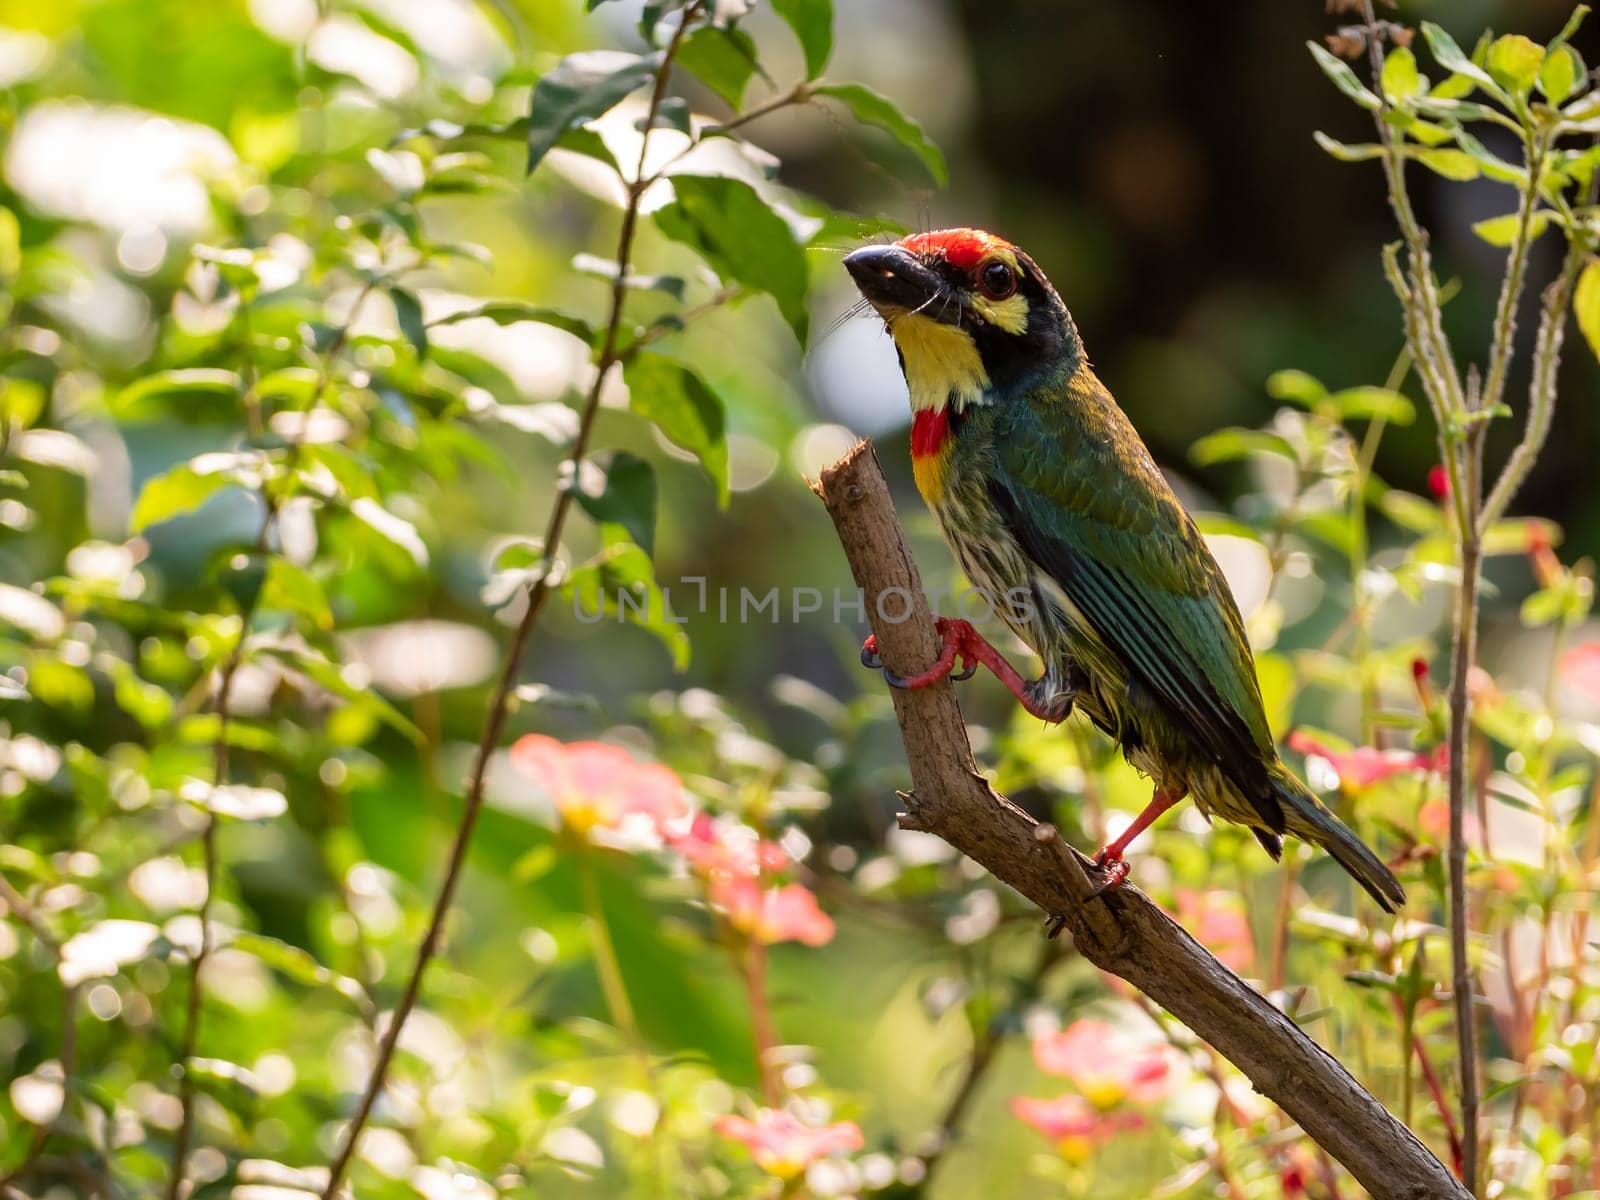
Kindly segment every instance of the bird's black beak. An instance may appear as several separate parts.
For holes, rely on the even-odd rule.
[[[846,255],[843,262],[863,296],[885,316],[898,312],[909,312],[924,309],[946,288],[940,277],[914,255],[897,245],[870,245]]]

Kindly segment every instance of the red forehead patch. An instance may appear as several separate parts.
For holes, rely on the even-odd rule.
[[[997,249],[1013,249],[1009,242],[985,231],[971,228],[958,228],[914,234],[900,240],[899,245],[912,253],[940,255],[953,266],[966,271],[972,268]]]

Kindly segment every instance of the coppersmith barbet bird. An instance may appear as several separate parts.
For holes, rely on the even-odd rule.
[[[1090,367],[1075,324],[1055,289],[1029,257],[1004,239],[979,230],[954,228],[852,251],[843,261],[862,294],[883,318],[897,350],[914,412],[910,448],[915,482],[967,577],[1045,665],[1041,678],[1027,683],[965,620],[939,618],[944,653],[930,669],[908,678],[888,677],[895,686],[923,687],[963,666],[990,668],[1030,712],[1053,724],[1080,708],[1155,785],[1150,805],[1099,856],[1113,887],[1127,877],[1127,846],[1168,808],[1189,795],[1205,814],[1246,825],[1275,859],[1287,832],[1324,848],[1388,911],[1404,903],[1404,890],[1384,863],[1281,762],[1269,729],[1244,624],[1225,578],[1194,522],[1168,485],[1136,430]],[[872,638],[862,660],[879,667]]]

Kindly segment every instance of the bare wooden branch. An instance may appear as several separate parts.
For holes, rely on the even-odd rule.
[[[1128,885],[1101,899],[1090,899],[1099,869],[989,785],[976,768],[952,686],[947,680],[925,689],[892,694],[915,790],[907,795],[902,826],[937,834],[1062,923],[1085,958],[1136,986],[1226,1057],[1379,1200],[1467,1200],[1468,1193],[1439,1160],[1347,1072],[1342,1065],[1251,986],[1231,972],[1138,890]],[[940,648],[918,572],[904,539],[876,455],[865,441],[823,472],[814,489],[828,509],[865,602],[883,661],[898,673],[911,674],[935,660]]]

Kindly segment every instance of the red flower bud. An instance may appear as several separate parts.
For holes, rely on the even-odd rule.
[[[1450,497],[1450,482],[1448,473],[1442,465],[1436,465],[1429,470],[1427,477],[1427,483],[1428,489],[1435,499],[1442,502]]]

